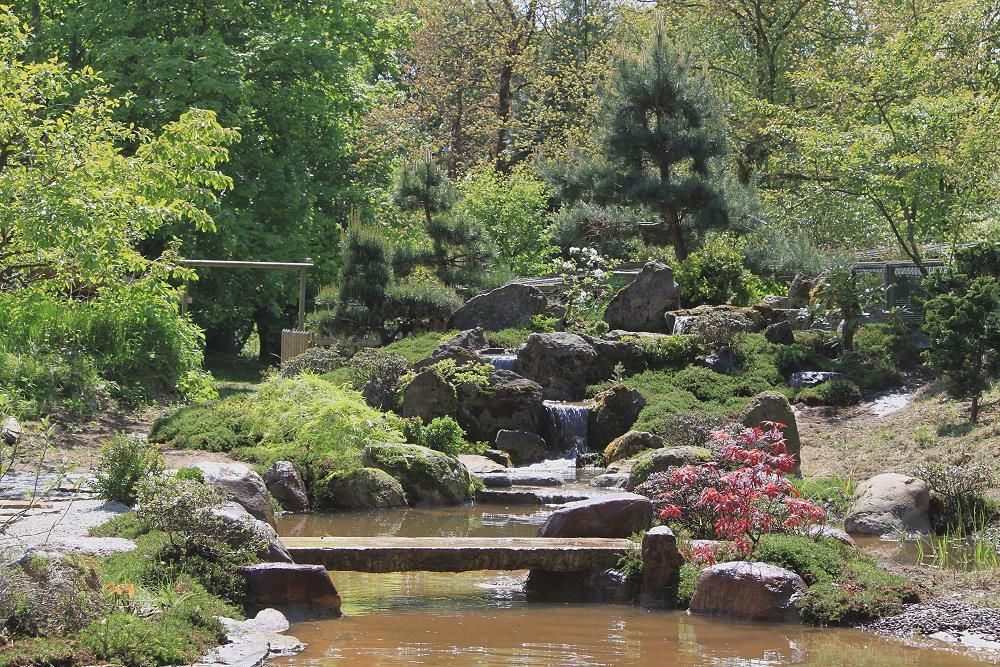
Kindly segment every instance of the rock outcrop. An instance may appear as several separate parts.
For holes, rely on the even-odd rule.
[[[266,471],[263,477],[265,485],[268,491],[281,505],[284,510],[291,512],[303,512],[309,509],[309,499],[305,483],[292,462],[288,461],[277,461]]]
[[[647,480],[653,473],[664,472],[683,465],[694,465],[712,460],[714,455],[711,450],[703,447],[684,446],[666,447],[644,453],[634,459],[629,469],[629,479],[627,487],[630,491]]]
[[[500,430],[517,430],[535,433],[540,430],[543,417],[543,389],[539,384],[508,370],[496,370],[491,373],[486,388],[467,383],[457,386],[457,420],[472,441],[494,442]]]
[[[511,462],[515,465],[526,465],[542,461],[545,457],[546,445],[545,440],[537,434],[525,431],[513,430],[500,430],[496,437],[496,447],[509,454]]]
[[[410,503],[438,505],[460,504],[472,499],[472,480],[469,471],[458,459],[438,451],[415,445],[387,444],[368,445],[362,452],[362,462],[366,466],[383,470],[397,479],[402,486]]]
[[[242,506],[254,517],[275,526],[275,519],[273,506],[263,479],[247,465],[236,463],[219,463],[202,461],[194,465],[202,472],[205,483],[218,487],[232,500]]]
[[[726,617],[735,620],[754,621],[795,622],[799,620],[796,603],[808,591],[803,579],[793,572],[767,563],[736,561],[710,566],[700,573],[689,608],[690,613],[707,614]]]
[[[541,527],[538,533],[539,537],[553,537],[568,538],[577,537],[624,538],[650,527],[653,515],[651,502],[645,497],[637,494],[624,493],[610,495],[569,503],[561,507],[552,514]]]
[[[773,344],[780,345],[790,345],[795,343],[794,330],[790,322],[783,321],[767,326],[764,332],[765,338]]]
[[[855,499],[845,519],[845,529],[848,534],[860,536],[885,536],[905,534],[927,535],[932,531],[929,517],[930,489],[926,482],[915,477],[894,473],[886,473],[875,476],[859,485],[855,493]]]
[[[323,509],[350,510],[381,509],[407,506],[407,499],[403,487],[398,480],[385,471],[375,468],[362,468],[344,472],[335,473],[324,481]]]
[[[568,332],[532,334],[518,353],[518,372],[542,385],[544,398],[554,400],[579,400],[584,397],[587,385],[610,378],[617,364],[621,364],[630,374],[645,369],[644,351],[637,345],[628,342],[603,340]]]
[[[266,550],[257,555],[269,562],[291,563],[292,559],[284,545],[279,538],[274,527],[262,520],[255,518],[242,506],[235,502],[228,502],[220,507],[212,508],[211,513],[222,523],[222,529],[231,535],[247,535],[241,531],[250,530],[267,545]]]
[[[667,332],[664,316],[665,311],[680,309],[680,291],[675,281],[672,269],[668,266],[659,262],[649,262],[643,268],[641,272],[634,281],[617,292],[606,309],[603,318],[610,328],[630,331]]]
[[[604,451],[605,461],[609,464],[624,459],[632,457],[646,450],[664,448],[665,442],[661,437],[652,433],[632,430],[626,433],[610,442]]]
[[[642,581],[642,604],[647,607],[662,608],[670,606],[675,601],[679,583],[680,568],[684,563],[684,559],[678,550],[676,537],[668,526],[657,526],[647,531],[643,537],[641,551],[643,564]]]
[[[299,565],[288,563],[262,563],[245,567],[240,570],[246,580],[248,604],[252,607],[259,608],[304,605],[320,609],[326,613],[340,616],[341,599],[333,583],[324,567],[320,565]]]
[[[646,403],[645,398],[636,390],[620,384],[596,395],[588,416],[588,446],[591,451],[601,451],[614,439],[625,434],[635,422]]]
[[[455,415],[458,407],[456,391],[454,387],[433,370],[423,370],[415,375],[401,392],[400,407],[400,414],[404,417],[417,417],[427,422],[439,417]]]
[[[785,396],[779,392],[767,391],[755,396],[740,415],[740,423],[749,428],[761,427],[765,422],[773,422],[786,425],[782,430],[785,437],[787,451],[795,458],[796,464],[794,472],[799,475],[801,467],[801,441],[793,408]]]
[[[449,328],[465,330],[476,328],[492,331],[519,327],[529,323],[532,317],[546,312],[548,305],[547,299],[541,291],[531,286],[513,283],[471,298],[453,314],[449,322]]]

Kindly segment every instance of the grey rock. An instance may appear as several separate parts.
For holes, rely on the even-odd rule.
[[[825,538],[829,538],[856,549],[857,545],[851,536],[845,531],[826,525],[814,525],[806,527],[803,532],[814,539]]]
[[[792,374],[789,379],[789,385],[794,388],[799,388],[812,387],[822,383],[843,377],[841,373],[821,371],[800,371]]]
[[[540,384],[544,389],[543,398],[554,400],[579,400],[585,396],[587,386],[610,378],[617,364],[621,364],[629,374],[645,369],[645,361],[643,349],[633,343],[603,340],[569,332],[533,333],[518,352],[517,366],[520,373]]]
[[[567,504],[555,511],[541,527],[538,533],[539,537],[558,537],[571,538],[575,537],[624,538],[650,527],[653,515],[652,506],[648,498],[636,494],[622,493],[602,496]]]
[[[255,618],[242,621],[221,617],[219,619],[226,634],[227,643],[218,647],[202,658],[194,667],[218,666],[223,665],[230,667],[259,667],[268,663],[271,658],[286,657],[302,651],[305,647],[299,640],[291,636],[283,634],[289,627],[287,619],[275,609],[262,609]]]
[[[340,615],[341,599],[329,575],[322,565],[298,565],[290,563],[261,563],[240,568],[240,572],[246,580],[248,604],[252,607],[259,608],[295,605],[306,605],[336,616]]]
[[[690,613],[707,614],[726,617],[733,620],[795,622],[799,620],[796,604],[807,592],[807,587],[803,579],[793,572],[767,563],[736,561],[710,566],[700,573],[689,608]]]
[[[509,454],[511,462],[516,465],[525,465],[542,461],[545,457],[546,443],[542,437],[534,433],[517,430],[500,430],[496,437],[496,444],[497,448]]]
[[[508,467],[484,456],[471,454],[460,454],[457,459],[474,475],[481,476],[489,474],[506,474]]]
[[[333,474],[325,482],[325,508],[344,510],[382,509],[407,506],[407,498],[403,487],[397,479],[387,472],[376,468],[362,468]]]
[[[592,478],[590,483],[592,487],[601,488],[605,488],[626,489],[629,477],[628,473],[606,473]]]
[[[525,486],[556,487],[563,486],[563,480],[558,477],[551,475],[520,471],[514,470],[509,475],[513,486]]]
[[[873,477],[858,486],[853,503],[845,518],[845,530],[849,535],[868,536],[924,535],[932,533],[929,517],[930,489],[926,482],[915,477],[894,473],[884,473]]]
[[[722,352],[698,356],[695,361],[696,365],[703,367],[722,374],[727,374],[735,371],[738,367],[739,363],[735,356],[731,352],[723,351]]]
[[[576,467],[578,468],[595,467],[602,468],[606,465],[606,461],[603,452],[587,452],[578,454],[576,458]]]
[[[765,330],[764,334],[766,339],[773,344],[780,345],[790,345],[795,343],[794,332],[793,328],[790,322],[786,320],[768,326]]]
[[[219,463],[203,461],[193,465],[202,471],[205,483],[218,487],[232,500],[241,505],[254,517],[275,526],[274,510],[265,484],[262,478],[247,465],[235,463]]]
[[[306,486],[301,476],[291,461],[277,461],[266,471],[263,477],[267,489],[274,498],[278,500],[286,511],[295,512],[303,512],[309,509],[309,501]]]
[[[647,402],[638,391],[622,385],[618,385],[595,396],[593,405],[588,416],[588,444],[592,451],[603,451],[612,441],[628,432]]]
[[[656,526],[647,531],[643,537],[641,551],[643,564],[642,579],[642,604],[647,607],[662,608],[670,606],[676,598],[680,576],[680,569],[685,561],[678,549],[676,537],[668,526]]]
[[[509,370],[495,370],[490,374],[488,386],[482,387],[469,383],[459,385],[457,389],[458,403],[457,419],[470,440],[494,442],[500,430],[538,432],[542,424],[543,412],[543,388],[538,384]]]
[[[535,287],[514,283],[471,298],[453,314],[449,322],[449,328],[465,330],[479,328],[489,331],[495,331],[522,326],[528,323],[533,316],[544,314],[548,306],[548,301],[542,292]]]
[[[508,453],[499,449],[488,449],[483,452],[482,456],[506,468],[512,467],[513,463]]]
[[[663,448],[665,444],[664,439],[655,434],[646,432],[631,430],[610,442],[604,450],[604,459],[610,464],[620,460],[635,456],[646,450]]]
[[[675,281],[672,269],[667,265],[657,262],[648,262],[634,281],[617,292],[610,302],[604,313],[604,321],[613,329],[623,329],[631,331],[667,332],[664,316],[665,311],[680,308],[680,291]]]
[[[278,536],[274,527],[250,514],[243,506],[235,502],[228,502],[221,506],[210,510],[213,515],[219,518],[222,522],[224,530],[235,531],[248,528],[265,541],[268,545],[266,552],[258,554],[261,558],[266,558],[268,562],[277,562],[292,563],[292,558]]]
[[[508,488],[512,487],[513,483],[511,476],[505,473],[488,473],[480,477],[483,483],[483,486],[488,489],[503,488]]]
[[[484,329],[479,327],[462,331],[454,336],[443,342],[437,349],[448,348],[461,348],[472,351],[477,351],[485,349],[489,346]]]
[[[739,422],[749,428],[761,427],[766,422],[774,422],[786,425],[781,431],[785,435],[787,452],[795,458],[796,463],[794,471],[797,475],[801,468],[801,441],[793,408],[785,396],[779,392],[769,391],[756,395],[740,415]]]
[[[799,273],[794,277],[789,287],[788,298],[788,308],[793,308],[797,309],[806,307],[810,303],[812,290],[816,287],[821,278],[810,278],[804,274]]]
[[[472,478],[467,468],[456,458],[432,449],[415,445],[385,444],[368,445],[362,452],[362,463],[366,466],[383,470],[397,479],[404,489],[411,504],[460,504],[472,499]]]
[[[0,425],[0,438],[6,445],[11,446],[16,445],[20,440],[22,433],[22,428],[19,422],[13,417],[7,417]]]
[[[402,391],[400,403],[400,414],[404,417],[416,417],[428,422],[436,418],[455,415],[458,408],[456,390],[433,370],[423,370],[416,375]]]

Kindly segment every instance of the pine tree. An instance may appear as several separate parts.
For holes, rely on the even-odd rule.
[[[422,158],[404,165],[396,184],[393,195],[395,205],[405,211],[420,211],[424,213],[426,225],[430,226],[435,215],[449,211],[453,206],[457,198],[457,192],[444,169],[434,161],[430,151],[425,151]]]
[[[595,137],[599,159],[582,170],[592,196],[599,203],[617,203],[642,207],[655,212],[669,237],[678,260],[687,258],[689,239],[713,227],[724,227],[728,222],[728,213],[721,190],[713,177],[710,161],[723,154],[725,146],[721,127],[713,113],[713,103],[705,77],[691,73],[688,66],[675,54],[668,43],[665,24],[661,21],[654,29],[648,43],[640,53],[623,53],[615,61],[612,75],[604,91]]]

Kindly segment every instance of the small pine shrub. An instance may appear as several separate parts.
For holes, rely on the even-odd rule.
[[[143,438],[118,433],[113,440],[102,447],[98,466],[95,474],[97,491],[102,499],[118,502],[131,506],[135,504],[137,495],[137,486],[144,480],[160,472],[163,467],[163,461],[155,444]]]
[[[677,265],[675,274],[684,303],[690,306],[705,304],[718,305],[730,303],[734,305],[748,305],[753,297],[752,285],[756,282],[750,273],[745,267],[741,248],[735,240],[725,235],[716,235],[709,238],[701,249],[691,253],[687,259]]]
[[[853,381],[839,378],[819,384],[815,388],[816,393],[821,397],[823,404],[835,406],[848,406],[857,404],[861,401],[862,395],[859,387]]]
[[[283,362],[280,367],[280,374],[284,377],[292,377],[307,372],[319,374],[327,373],[344,365],[346,361],[337,349],[328,347],[314,347],[294,357]]]
[[[408,442],[440,451],[453,456],[468,453],[480,453],[488,447],[485,443],[472,443],[467,440],[465,432],[458,423],[451,417],[437,417],[426,425],[418,418],[412,418],[404,421],[403,434]]]
[[[762,537],[754,549],[753,559],[782,567],[796,573],[809,585],[821,582],[833,581],[842,575],[846,567],[844,550],[851,548],[828,538],[815,540],[807,536],[786,534],[770,534]]]
[[[694,362],[696,357],[700,351],[699,338],[695,335],[679,335],[652,339],[644,337],[628,337],[624,340],[637,344],[643,348],[649,369],[656,370],[681,369]]]

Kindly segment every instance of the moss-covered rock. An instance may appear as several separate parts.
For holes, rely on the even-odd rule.
[[[387,472],[376,468],[361,468],[348,471],[334,473],[323,482],[317,490],[317,503],[321,508],[351,510],[402,507],[407,505],[406,495],[400,482]]]
[[[460,504],[472,498],[472,479],[468,470],[458,459],[437,451],[416,445],[378,444],[366,447],[361,455],[364,466],[381,469],[396,478],[405,490],[410,503],[439,504]]]
[[[627,488],[630,490],[643,483],[653,474],[657,472],[663,472],[673,468],[685,465],[693,465],[709,461],[715,457],[709,448],[689,446],[667,447],[643,453],[634,459]]]
[[[773,391],[766,391],[755,396],[740,416],[740,422],[750,428],[760,427],[764,422],[774,422],[785,425],[782,430],[786,440],[786,446],[788,453],[794,457],[796,462],[795,473],[799,473],[801,462],[801,443],[794,411],[787,398],[779,392]]]
[[[663,439],[659,436],[651,433],[632,430],[613,440],[604,450],[605,461],[609,464],[622,459],[630,458],[646,450],[662,448],[665,444]]]

